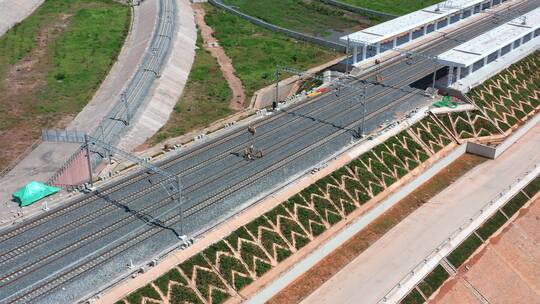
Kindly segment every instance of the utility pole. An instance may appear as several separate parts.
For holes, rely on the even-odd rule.
[[[348,74],[349,72],[349,60],[350,44],[350,38],[351,37],[347,36],[347,40],[346,55],[346,66],[345,73]]]
[[[126,115],[126,125],[129,125],[131,119],[130,114],[130,113],[125,91],[122,93],[121,94],[121,100],[125,107]]]
[[[275,103],[276,107],[279,101],[279,79],[280,75],[279,70],[280,69],[279,66],[276,66],[275,79]]]
[[[91,161],[90,147],[89,139],[89,135],[85,134],[84,138],[86,150],[87,158],[87,162],[89,174],[89,182],[92,187],[93,185],[93,173]]]

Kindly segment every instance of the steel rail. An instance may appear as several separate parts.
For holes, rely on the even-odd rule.
[[[172,159],[174,160],[172,161],[179,160],[182,158],[180,157],[176,159]],[[446,39],[449,37],[445,36],[443,37],[440,38]],[[265,123],[268,121],[263,121],[263,123]],[[208,162],[208,161],[207,159],[204,163]],[[198,164],[198,166],[200,166],[203,164]],[[433,47],[437,46],[435,45],[431,46]],[[195,152],[199,152],[197,151],[192,151]],[[400,62],[398,60],[398,62],[396,64]],[[232,149],[233,149],[232,147],[229,151]],[[306,104],[301,105],[303,106]],[[274,117],[277,118],[279,117]],[[385,68],[387,68],[386,66]],[[185,154],[184,156],[186,156]],[[132,184],[131,182],[130,184]],[[337,103],[337,100],[336,101]]]
[[[140,234],[136,234],[134,238],[129,239],[108,251],[98,255],[84,265],[76,266],[74,270],[64,273],[54,277],[53,282],[47,282],[33,289],[28,293],[20,296],[10,303],[17,303],[17,299],[22,299],[30,294],[51,284],[55,281],[61,281],[56,287],[61,284],[78,276],[98,265],[106,262],[115,256],[152,237],[163,230],[152,227]],[[263,171],[255,174],[244,181],[243,188],[248,184],[256,183],[262,177],[269,174],[277,169],[283,167],[290,162],[310,152],[321,144],[321,142],[327,142],[348,130],[341,130],[332,134],[332,135],[301,149],[293,155],[293,158],[287,157]],[[215,201],[209,203],[205,203],[210,200],[205,201],[187,209],[188,217],[215,203]],[[376,115],[388,109],[400,100],[398,99],[393,102],[379,108],[377,111],[370,114],[368,120],[372,118]],[[180,222],[181,218],[177,222],[172,221],[180,216],[177,213],[162,222],[169,227]],[[231,188],[240,187],[236,185],[223,190],[225,197],[231,193]],[[346,128],[352,128],[360,122],[356,121],[347,125]],[[415,93],[411,93],[401,97],[404,99],[411,97]],[[343,115],[349,114],[341,112],[340,114]],[[197,208],[204,203],[202,208]],[[42,292],[39,296],[43,296]],[[175,208],[170,208],[171,211]],[[129,245],[130,241],[133,244]]]

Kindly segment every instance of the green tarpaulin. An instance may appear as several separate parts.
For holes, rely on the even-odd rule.
[[[20,189],[12,195],[15,200],[22,206],[28,206],[41,199],[52,194],[56,193],[61,190],[55,187],[49,186],[42,183],[36,182],[31,182]]]
[[[450,96],[444,96],[442,100],[437,102],[433,103],[433,107],[434,106],[438,108],[443,107],[455,108],[459,105],[458,104],[457,102],[453,102]]]

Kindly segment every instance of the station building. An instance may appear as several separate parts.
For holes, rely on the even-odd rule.
[[[446,85],[451,86],[457,83],[463,86],[474,87],[477,83],[485,80],[495,73],[540,48],[540,7],[530,12],[500,26],[458,46],[442,54],[437,57],[440,63],[449,67],[449,71]]]
[[[354,65],[365,60],[382,54],[386,51],[411,42],[428,34],[480,13],[495,6],[508,1],[509,0],[448,0],[417,11],[360,31],[341,37],[340,40],[348,45],[352,51],[352,61]]]

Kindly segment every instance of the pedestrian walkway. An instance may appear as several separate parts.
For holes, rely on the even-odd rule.
[[[536,164],[540,163],[540,154],[537,150],[540,146],[540,124],[538,124],[519,140],[498,159],[486,162],[475,168],[417,210],[395,227],[307,298],[302,303],[376,303],[412,269],[445,239],[468,219],[476,213],[491,199],[502,190],[506,188]]]
[[[28,16],[38,7],[45,1],[43,0],[0,0],[0,37],[11,28],[11,27],[25,19]]]

